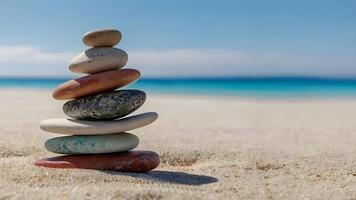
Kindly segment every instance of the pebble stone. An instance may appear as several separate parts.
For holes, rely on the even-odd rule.
[[[120,69],[125,66],[128,60],[128,56],[126,52],[120,49],[108,47],[101,47],[97,48],[93,48],[89,49],[75,57],[70,61],[69,66],[70,71],[77,73],[88,74],[92,74],[105,71]]]
[[[118,153],[98,154],[76,155],[70,155],[47,158],[40,159],[33,163],[37,166],[52,168],[75,168],[84,169],[107,170],[111,170],[121,172],[131,172],[142,173],[150,171],[158,167],[160,162],[159,155],[152,151],[136,150],[131,151]]]
[[[119,30],[113,29],[99,29],[97,30],[91,31],[86,33],[83,37],[83,43],[88,46],[93,47],[111,47],[119,43],[122,37],[122,35]]]
[[[128,131],[139,128],[143,127],[152,123],[158,118],[158,114],[154,112],[149,112],[141,114],[123,118],[118,120],[106,121],[87,121],[71,119],[47,119],[40,122],[40,128],[44,131],[53,133],[75,135],[93,135],[108,134]]]
[[[52,95],[55,99],[59,100],[63,100],[76,99],[82,97],[112,90],[125,86],[137,80],[140,76],[140,71],[133,69],[123,69],[117,70],[103,72],[85,76],[80,78],[68,81],[58,86],[54,91]]]
[[[110,92],[93,95],[74,100],[68,101],[63,106],[63,110],[65,114],[75,119],[84,120],[110,120],[118,118],[123,117],[133,112],[142,106],[146,99],[146,95],[143,91],[139,90],[118,90],[116,91]]]
[[[67,136],[52,138],[45,142],[45,146],[47,150],[54,153],[65,154],[93,154],[108,153],[121,152],[131,150],[137,147],[139,143],[138,137],[130,133],[122,133],[113,134],[97,135]]]

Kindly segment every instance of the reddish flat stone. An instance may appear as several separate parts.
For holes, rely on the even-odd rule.
[[[129,84],[136,80],[140,77],[140,71],[133,69],[124,69],[120,70],[107,71],[103,72],[89,75],[73,80],[68,81],[60,85],[54,90],[53,95],[54,99],[63,100],[74,99],[93,94],[114,90],[118,88]]]
[[[152,151],[133,150],[126,152],[105,154],[83,155],[73,155],[53,157],[49,158],[45,158],[38,160],[34,163],[37,166],[52,168],[74,168],[85,169],[108,170],[112,170],[122,172],[147,172],[154,169],[159,166],[160,160],[158,154]]]

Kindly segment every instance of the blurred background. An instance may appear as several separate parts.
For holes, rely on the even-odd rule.
[[[251,96],[356,96],[356,12],[356,2],[352,0],[335,1],[331,0],[297,1],[274,0],[268,1],[236,1],[230,0],[218,1],[214,0],[196,1],[140,1],[136,0],[108,1],[99,4],[94,1],[17,1],[4,0],[1,4],[0,11],[1,30],[0,37],[0,87],[54,88],[58,84],[76,76],[68,71],[68,62],[86,48],[81,41],[82,35],[88,31],[99,28],[118,28],[124,36],[118,47],[128,52],[129,60],[127,67],[138,68],[142,73],[142,78],[136,86],[152,92]]]

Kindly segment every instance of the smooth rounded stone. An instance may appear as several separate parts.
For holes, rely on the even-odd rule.
[[[108,134],[128,131],[139,128],[143,127],[154,122],[158,118],[158,114],[154,112],[145,113],[116,120],[110,121],[87,121],[71,119],[47,119],[40,122],[40,128],[45,131],[55,133],[61,134],[78,135],[93,135]]]
[[[73,155],[61,156],[41,159],[34,162],[36,166],[52,168],[74,168],[85,169],[106,170],[110,170],[122,172],[136,172],[141,173],[150,171],[158,167],[160,163],[159,155],[152,151],[136,150],[131,151],[118,153],[101,154]]]
[[[128,60],[128,56],[126,52],[120,49],[108,47],[100,47],[98,48],[93,48],[89,49],[82,53],[77,56],[70,61],[69,66],[70,71],[75,73],[79,73],[92,74],[105,71],[120,69],[125,66]]]
[[[133,112],[145,103],[146,95],[143,91],[137,90],[118,90],[112,92],[97,94],[66,102],[63,106],[63,110],[65,114],[75,119],[86,120],[110,120],[118,118],[123,117]]]
[[[91,95],[116,89],[127,85],[137,80],[140,76],[140,71],[133,69],[123,69],[121,70],[116,70],[103,72],[85,76],[77,79],[68,81],[58,86],[53,93],[54,98],[59,100],[76,99],[84,96]]]
[[[83,43],[88,46],[93,47],[111,47],[119,43],[122,37],[122,33],[115,29],[99,29],[97,30],[91,31],[86,33],[83,37]]]
[[[70,136],[58,137],[50,139],[45,142],[45,146],[48,151],[61,154],[91,154],[110,153],[128,151],[133,149],[137,147],[139,143],[138,137],[132,134],[123,132],[125,133],[110,134],[102,135]]]

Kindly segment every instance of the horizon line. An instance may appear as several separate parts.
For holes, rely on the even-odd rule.
[[[326,80],[356,80],[356,76],[332,76],[302,75],[238,75],[234,76],[168,76],[170,77],[153,76],[141,77],[137,80],[210,80],[208,79],[214,80],[229,79],[227,80],[238,79],[312,79],[317,80],[315,79]],[[0,80],[22,80],[26,79],[31,80],[41,80],[55,79],[53,80],[76,79],[81,77],[69,76],[14,76],[0,75]],[[87,75],[82,74],[85,76]]]

